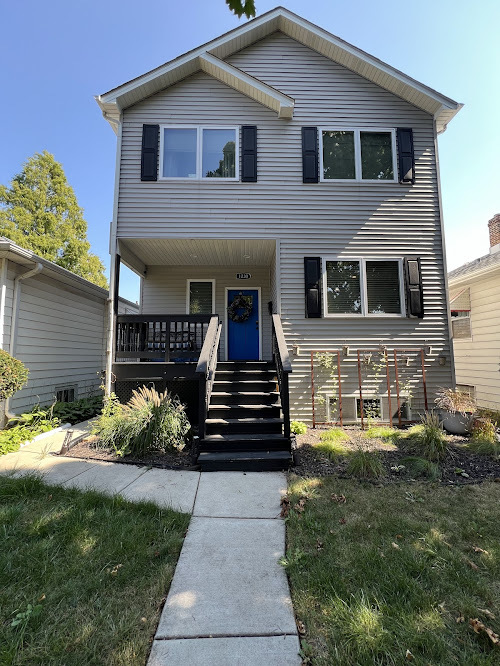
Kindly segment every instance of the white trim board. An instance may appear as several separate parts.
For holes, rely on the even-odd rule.
[[[231,290],[241,291],[250,290],[254,290],[258,291],[259,311],[258,309],[259,335],[259,356],[258,361],[262,360],[262,329],[263,325],[262,318],[262,301],[261,286],[250,286],[245,288],[240,285],[237,287],[232,286],[228,287],[225,287],[224,298],[224,313],[225,339],[224,352],[226,361],[228,361],[228,318],[227,314],[228,300],[228,291]]]

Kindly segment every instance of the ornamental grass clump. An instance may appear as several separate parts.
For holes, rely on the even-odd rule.
[[[320,434],[320,442],[314,445],[314,448],[322,453],[332,461],[339,457],[348,454],[348,449],[341,443],[350,441],[349,435],[339,428],[332,428],[326,431],[325,431]]]
[[[432,462],[438,462],[444,459],[448,450],[448,444],[437,413],[432,411],[425,413],[421,420],[421,424],[410,428],[407,437],[401,442],[404,442],[404,447],[415,453],[416,455]]]
[[[495,426],[489,418],[478,418],[474,422],[468,448],[473,451],[481,455],[491,456],[496,458],[500,457],[500,442],[497,435]]]
[[[349,461],[346,470],[347,474],[356,478],[364,480],[382,478],[385,474],[385,469],[378,453],[359,447],[349,455]]]
[[[438,408],[452,413],[458,412],[462,414],[475,413],[477,410],[476,400],[468,393],[457,389],[447,388],[440,388],[437,393],[437,396],[435,402]]]
[[[190,430],[190,425],[183,405],[176,396],[172,396],[166,391],[160,394],[153,388],[143,387],[133,391],[132,397],[126,405],[121,405],[114,394],[107,399],[101,415],[91,430],[99,439],[98,447],[111,448],[120,456],[141,456],[156,451],[180,451],[185,447],[187,434]]]

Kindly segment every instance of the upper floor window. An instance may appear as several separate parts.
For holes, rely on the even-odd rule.
[[[320,176],[322,181],[331,180],[345,181],[396,182],[397,169],[396,164],[396,138],[394,129],[382,129],[378,130],[366,129],[328,129],[322,128],[320,132]]]
[[[344,315],[404,316],[403,281],[402,261],[398,259],[328,259],[324,259],[323,274],[324,310],[326,316]]]
[[[162,126],[160,136],[161,178],[201,179],[218,178],[229,180],[238,180],[239,142],[238,129],[234,127],[194,127]]]

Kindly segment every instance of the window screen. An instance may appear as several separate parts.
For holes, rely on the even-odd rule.
[[[205,281],[191,281],[189,284],[189,314],[212,314],[213,302],[213,283]]]
[[[452,322],[452,334],[454,339],[470,339],[472,335],[471,332],[471,328],[470,311],[455,311],[451,310]]]
[[[362,178],[370,180],[394,180],[392,146],[392,137],[391,133],[385,132],[360,132]]]
[[[366,261],[366,272],[368,307],[368,313],[373,314],[401,314],[400,278],[399,267],[399,262],[395,261]]]
[[[360,265],[358,261],[339,261],[326,261],[326,267],[327,289],[327,306],[329,314],[362,313],[361,312]]]
[[[326,179],[355,179],[355,162],[354,131],[323,131],[323,177]]]

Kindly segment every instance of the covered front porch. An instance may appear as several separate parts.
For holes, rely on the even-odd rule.
[[[289,440],[288,374],[291,369],[279,315],[278,289],[277,244],[274,239],[233,239],[221,240],[199,239],[128,239],[119,242],[114,274],[115,301],[119,290],[120,263],[125,264],[141,276],[141,315],[114,314],[112,356],[110,371],[110,386],[123,402],[129,400],[133,389],[142,384],[154,384],[157,390],[169,390],[185,402],[191,423],[197,425],[200,441],[221,436],[225,441],[232,436],[242,440],[252,438],[253,432]],[[222,362],[218,379],[223,389],[216,405],[210,405],[218,362]]]

